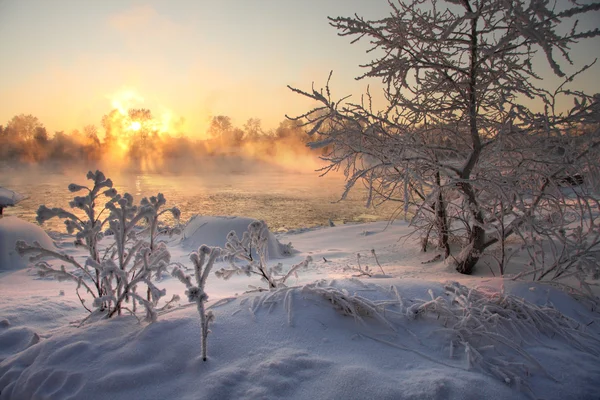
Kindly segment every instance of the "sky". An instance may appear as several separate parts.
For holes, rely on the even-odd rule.
[[[377,87],[376,80],[355,81],[364,71],[358,66],[371,60],[366,43],[350,44],[351,38],[338,36],[336,30],[328,24],[327,16],[350,16],[355,13],[368,18],[386,17],[390,10],[387,0],[174,0],[170,1],[80,0],[0,0],[0,124],[5,124],[12,116],[23,113],[36,115],[50,132],[80,128],[87,124],[100,125],[101,117],[113,108],[145,107],[163,120],[184,121],[183,128],[188,134],[204,131],[213,115],[231,116],[235,125],[242,126],[248,118],[261,118],[264,129],[274,128],[285,118],[285,114],[297,115],[311,108],[310,101],[290,91],[286,85],[309,89],[313,81],[317,87],[324,86],[330,70],[334,71],[332,86],[335,98],[351,94],[356,101],[369,85]],[[581,49],[576,56],[589,64],[600,52],[597,40],[595,45]],[[597,77],[600,69],[596,68],[585,76],[583,87],[600,89]]]

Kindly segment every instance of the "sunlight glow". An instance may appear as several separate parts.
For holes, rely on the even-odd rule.
[[[131,89],[124,89],[110,96],[111,100],[111,104],[113,109],[117,109],[121,114],[125,115],[130,108],[139,107],[140,104],[144,102],[144,98]]]
[[[113,168],[122,169],[132,166],[143,172],[163,171],[168,163],[174,163],[180,153],[190,157],[226,154],[236,160],[248,158],[272,163],[291,171],[302,171],[320,169],[323,165],[306,147],[305,141],[301,139],[301,131],[291,125],[282,127],[284,134],[280,137],[275,137],[275,132],[265,133],[265,135],[241,142],[232,141],[233,125],[230,132],[222,132],[211,138],[207,136],[207,130],[200,132],[189,132],[187,121],[161,104],[147,104],[139,93],[130,87],[125,87],[107,97],[112,107],[110,111],[103,116],[101,127],[105,134],[102,159]],[[201,138],[201,143],[194,143],[189,137]],[[156,97],[151,94],[150,98]]]
[[[139,131],[141,128],[141,123],[138,121],[132,121],[131,126],[130,124],[130,129],[134,131]]]

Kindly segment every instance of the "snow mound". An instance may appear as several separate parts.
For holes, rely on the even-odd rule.
[[[240,239],[245,231],[247,231],[248,227],[255,219],[245,217],[229,216],[204,216],[194,215],[187,223],[183,231],[181,243],[186,250],[193,251],[197,250],[202,245],[224,247],[226,242],[226,238],[230,231],[235,231]],[[274,234],[269,231],[268,242],[268,252],[269,258],[283,258],[291,255],[291,249],[289,245],[281,244],[277,239]]]
[[[56,398],[115,399],[145,398],[150,399],[346,399],[527,399],[528,392],[506,383],[481,368],[479,363],[469,365],[465,351],[448,354],[449,340],[438,340],[444,337],[446,318],[423,314],[418,318],[401,318],[392,308],[385,318],[393,325],[391,329],[369,309],[358,307],[353,319],[344,304],[390,303],[402,296],[407,306],[429,302],[432,296],[449,296],[443,284],[414,280],[399,281],[392,290],[352,279],[243,295],[237,298],[215,303],[210,307],[216,316],[208,340],[208,362],[201,360],[198,315],[193,307],[180,308],[163,314],[156,323],[140,326],[132,317],[126,316],[77,328],[63,328],[38,341],[29,331],[17,339],[17,328],[0,322],[0,342],[5,335],[7,346],[19,352],[0,362],[0,399]],[[575,348],[565,338],[542,335],[530,342],[521,341],[521,346],[555,376],[550,377],[534,364],[523,376],[523,385],[527,382],[537,397],[548,399],[593,398],[597,395],[598,357]],[[506,366],[517,370],[526,362],[518,354],[507,354]],[[339,293],[341,301],[333,303],[314,288]],[[589,318],[590,314],[570,299],[571,303]],[[551,301],[557,292],[552,290],[548,293]]]
[[[0,349],[0,362],[8,356],[25,350],[40,341],[40,336],[31,329],[26,327],[11,327],[9,321],[3,318],[0,322],[0,341],[3,345]]]
[[[29,243],[38,242],[44,247],[51,249],[56,249],[52,240],[44,230],[35,224],[24,221],[16,217],[10,216],[5,216],[0,219],[0,271],[19,269],[26,267],[28,263],[27,259],[22,257],[16,252],[15,245],[17,240],[23,240]]]
[[[26,198],[27,197],[23,195],[6,188],[0,187],[0,207],[13,206]]]

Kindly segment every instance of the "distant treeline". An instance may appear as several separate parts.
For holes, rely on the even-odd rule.
[[[234,126],[229,116],[214,116],[203,139],[196,139],[181,133],[173,134],[165,130],[148,109],[132,109],[125,113],[115,109],[101,119],[102,137],[97,126],[88,125],[70,132],[59,131],[49,134],[41,121],[35,116],[22,114],[14,117],[4,125],[0,125],[0,167],[36,164],[68,165],[74,163],[89,166],[112,166],[131,169],[156,170],[168,169],[172,166],[198,163],[212,156],[236,156],[258,160],[291,163],[295,157],[316,156],[306,147],[309,137],[299,121],[283,120],[276,129],[264,131],[260,119],[251,118],[241,127]]]

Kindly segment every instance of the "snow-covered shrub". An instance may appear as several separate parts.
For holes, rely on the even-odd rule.
[[[136,300],[144,306],[148,313],[147,317],[153,320],[155,317],[153,307],[164,294],[164,290],[159,290],[152,282],[153,276],[159,278],[165,271],[170,262],[170,254],[164,242],[156,243],[158,218],[166,212],[171,212],[176,219],[181,214],[177,208],[159,210],[167,202],[160,192],[157,197],[143,198],[139,206],[134,206],[132,196],[127,193],[122,196],[116,195],[113,202],[107,203],[106,207],[110,210],[109,221],[110,229],[114,236],[114,246],[108,254],[109,258],[98,264],[88,261],[93,268],[103,270],[107,274],[114,274],[105,283],[108,296],[101,300],[109,302],[110,311],[109,317],[117,313],[121,313],[123,303],[133,297],[133,308],[135,313]],[[139,222],[145,222],[149,225],[148,239],[137,231]],[[144,283],[147,288],[146,299],[136,292],[137,283]]]
[[[527,380],[532,371],[538,371],[554,381],[551,371],[547,371],[531,354],[524,349],[524,344],[533,343],[544,345],[541,337],[560,338],[574,348],[596,356],[600,356],[600,340],[586,332],[585,327],[550,306],[538,306],[515,296],[495,292],[491,293],[467,287],[455,282],[449,282],[444,287],[446,296],[435,296],[430,289],[430,300],[412,299],[408,307],[403,307],[403,313],[410,319],[432,318],[444,325],[437,333],[446,337],[450,359],[457,357],[459,351],[464,352],[468,368],[477,368],[509,385],[531,393]]]
[[[214,318],[214,314],[211,312],[206,313],[204,303],[208,300],[208,296],[205,291],[205,285],[209,274],[216,259],[221,253],[221,249],[215,247],[211,248],[207,246],[203,245],[195,252],[191,254],[190,259],[194,265],[194,269],[196,285],[193,285],[190,276],[185,274],[180,268],[175,268],[171,273],[187,286],[186,294],[190,302],[195,302],[199,313],[201,326],[201,349],[203,361],[207,360],[207,339],[209,331],[209,325]]]
[[[77,283],[76,292],[84,308],[91,313],[92,309],[85,304],[85,300],[78,291],[82,286],[93,298],[93,305],[99,313],[109,318],[125,309],[134,314],[138,312],[138,305],[142,305],[147,319],[153,321],[156,317],[155,305],[166,292],[156,287],[153,280],[162,274],[170,262],[170,255],[164,243],[157,241],[158,218],[166,212],[171,212],[176,219],[181,214],[176,207],[161,210],[166,201],[163,195],[142,199],[139,206],[134,205],[132,196],[127,193],[120,195],[112,186],[112,181],[99,171],[89,172],[86,177],[95,183],[91,188],[75,184],[68,185],[71,192],[87,191],[84,196],[76,196],[69,205],[84,212],[85,218],[59,208],[49,208],[44,205],[39,206],[37,220],[42,224],[49,219],[56,217],[64,219],[69,234],[75,233],[75,244],[86,248],[90,254],[84,264],[66,253],[44,248],[37,244],[28,244],[22,241],[16,244],[17,251],[22,255],[31,254],[30,261],[35,263],[41,276],[51,276],[63,280],[72,280]],[[74,268],[67,270],[64,264],[57,268],[49,263],[45,258],[53,258],[64,262]],[[98,245],[108,231],[113,241],[101,251]],[[100,207],[100,195],[108,197],[107,201]],[[145,286],[146,294],[138,292],[140,286]],[[144,231],[139,225],[145,222],[148,227]],[[131,303],[131,308],[126,308],[124,303]]]
[[[269,289],[285,286],[285,282],[289,277],[293,275],[297,276],[298,269],[307,267],[312,260],[309,255],[306,259],[290,268],[287,273],[283,274],[283,264],[279,263],[273,266],[268,266],[268,252],[267,248],[268,240],[268,229],[264,222],[257,220],[248,225],[248,230],[244,232],[241,239],[238,236],[235,231],[231,231],[228,235],[224,251],[225,260],[230,264],[230,268],[222,268],[215,272],[217,276],[224,279],[228,279],[235,274],[245,274],[248,276],[257,275],[261,277],[261,280],[267,283]],[[257,290],[267,290],[263,288],[257,288]]]
[[[205,312],[205,303],[208,299],[205,289],[206,282],[216,259],[222,256],[229,262],[231,268],[222,268],[215,272],[216,276],[224,279],[228,279],[235,274],[258,275],[269,284],[269,289],[285,287],[285,280],[295,274],[298,269],[306,266],[313,260],[308,256],[304,261],[291,267],[285,275],[276,275],[283,271],[281,262],[272,268],[267,266],[268,257],[267,250],[269,231],[263,221],[255,221],[250,224],[240,240],[235,231],[231,231],[227,236],[227,241],[224,249],[202,245],[196,251],[191,254],[190,259],[194,265],[194,271],[196,286],[192,282],[192,277],[179,268],[174,268],[172,274],[180,280],[187,288],[186,293],[190,302],[195,302],[200,316],[201,334],[201,348],[203,361],[207,360],[207,339],[209,331],[209,325],[214,319],[213,312]],[[240,265],[236,264],[239,259],[246,264]],[[260,288],[254,288],[260,291],[268,289]]]

